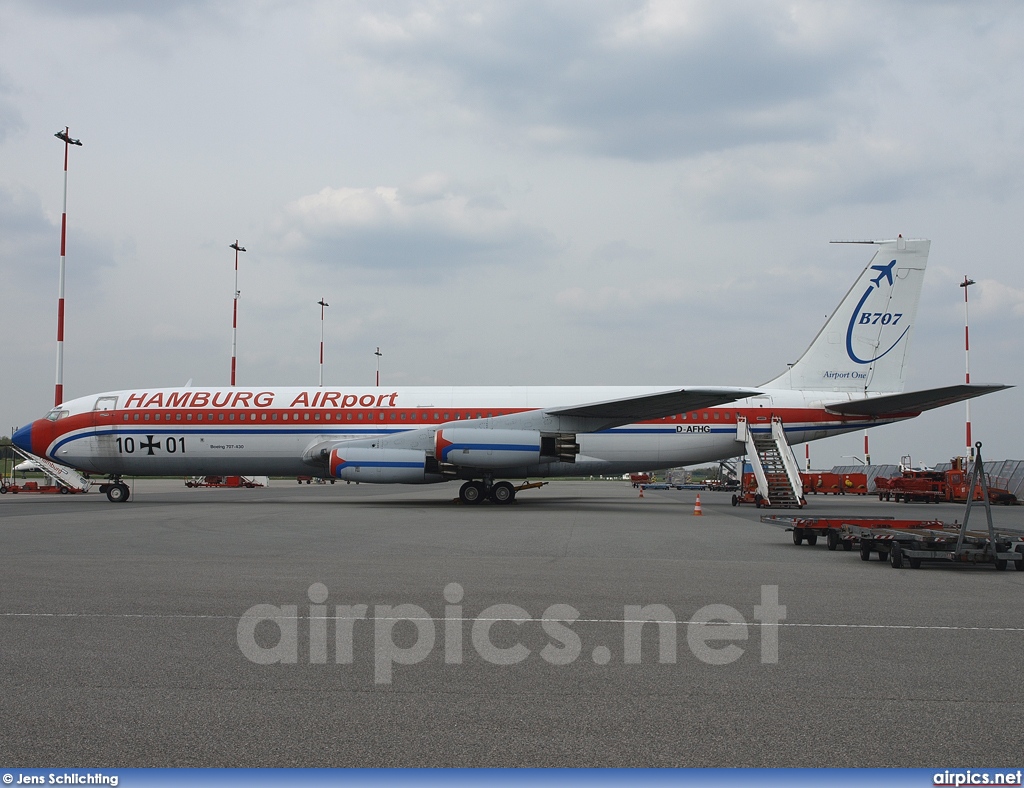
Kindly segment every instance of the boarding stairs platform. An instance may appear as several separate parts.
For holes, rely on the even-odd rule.
[[[787,441],[781,419],[772,417],[770,432],[754,432],[743,418],[737,420],[737,440],[744,442],[758,487],[758,492],[771,508],[800,508],[804,505],[803,488],[798,465]]]
[[[92,482],[72,468],[32,454],[12,445],[11,447],[17,455],[38,465],[42,472],[51,477],[56,482],[74,490],[85,492],[90,488]]]

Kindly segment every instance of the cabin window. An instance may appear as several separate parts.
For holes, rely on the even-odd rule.
[[[157,413],[156,415],[155,413],[155,419],[156,421],[160,421],[161,419],[161,414]]]
[[[385,420],[385,415],[383,411],[379,411],[378,414],[378,419],[382,421]]]
[[[347,415],[347,420],[351,421],[352,419],[352,415],[353,414],[349,413]],[[340,417],[340,414],[339,415]]]
[[[265,413],[261,414],[261,419],[262,421],[266,421],[267,419],[267,415],[268,414]],[[254,417],[255,419],[255,415],[254,413]]]
[[[320,420],[320,412],[316,412],[314,419],[318,421]]]
[[[304,414],[304,420],[308,421],[309,419],[309,414],[308,412]]]
[[[407,416],[407,414],[403,412],[401,415],[401,420],[406,420]]]
[[[223,413],[219,413],[218,416],[218,420],[223,421],[224,419],[224,415]]]
[[[391,420],[396,420],[396,414],[393,412],[391,412],[390,417],[391,415]]]
[[[233,412],[229,414],[229,419],[230,421],[234,421],[235,419],[235,415]]]
[[[124,421],[129,421],[129,416],[126,412],[126,414],[124,414]]]
[[[151,414],[147,413],[145,414],[144,415],[144,420],[146,421],[150,421],[150,415]]]
[[[192,421],[193,416],[191,413],[187,413],[189,414],[186,414],[186,420],[188,421]]]
[[[720,415],[718,411],[715,411],[714,414],[714,419],[716,420],[720,419]]]

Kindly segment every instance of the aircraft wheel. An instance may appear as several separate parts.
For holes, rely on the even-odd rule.
[[[459,496],[461,501],[466,504],[479,504],[485,496],[485,490],[481,482],[469,481],[462,485],[460,489]]]
[[[803,530],[799,528],[793,528],[792,537],[794,545],[801,545],[803,541]]]
[[[126,501],[129,495],[129,490],[127,486],[122,483],[119,483],[110,485],[105,492],[110,502],[122,502]]]
[[[511,504],[515,498],[515,489],[512,484],[506,481],[502,481],[493,485],[490,492],[490,496],[493,502],[497,504]]]

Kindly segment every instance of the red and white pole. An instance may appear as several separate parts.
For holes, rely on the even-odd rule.
[[[230,375],[230,386],[234,387],[236,384],[236,363],[237,341],[237,309],[240,292],[238,288],[238,258],[239,252],[246,252],[245,248],[240,246],[237,240],[229,248],[235,249],[235,259],[234,272],[235,270],[233,305],[232,336],[231,362]]]
[[[61,227],[58,302],[57,345],[55,399],[54,405],[57,406],[63,403],[63,357],[65,302],[66,242],[66,220],[69,149],[70,145],[82,146],[80,141],[69,137],[69,128],[65,127],[63,131],[57,132],[54,136],[65,142],[64,165],[63,203]]]
[[[969,326],[968,303],[968,287],[976,283],[965,275],[964,280],[959,286],[963,288],[965,298],[964,302],[965,306],[965,383],[970,385],[969,358]],[[974,448],[972,442],[970,408],[970,398],[966,402],[966,446],[968,451],[968,455],[972,460],[974,457]]]
[[[869,431],[865,430],[864,437],[864,465],[871,465],[869,446],[869,441],[868,432]]]
[[[321,326],[320,349],[320,355],[319,386],[323,387],[324,346],[324,320],[325,308],[329,306],[323,298],[318,302],[321,307]]]
[[[380,359],[382,355],[379,346],[376,348],[375,355],[377,358],[376,384],[378,388],[380,384]]]
[[[810,458],[809,443],[805,443],[805,451],[806,471],[810,473],[811,467]]]

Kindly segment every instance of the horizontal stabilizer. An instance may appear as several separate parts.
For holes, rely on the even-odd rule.
[[[828,412],[844,415],[873,417],[889,415],[914,414],[973,398],[1012,387],[1000,384],[982,385],[961,384],[946,387],[875,397],[825,406]]]
[[[653,394],[547,410],[548,415],[581,417],[606,420],[610,423],[623,424],[664,417],[715,406],[758,395],[763,392],[755,390],[728,388],[686,388],[666,391]]]

